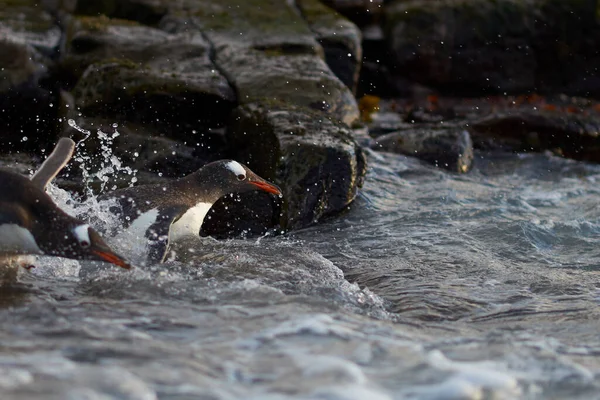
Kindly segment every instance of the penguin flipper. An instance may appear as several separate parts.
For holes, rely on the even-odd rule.
[[[160,208],[155,222],[147,229],[146,236],[150,242],[148,260],[152,262],[164,262],[169,248],[169,232],[172,225],[176,221],[186,212],[189,207],[184,205],[176,205]]]
[[[7,224],[14,224],[23,227],[28,228],[30,222],[26,212],[19,204],[0,202],[0,225]]]
[[[64,167],[68,163],[72,156],[75,148],[75,142],[71,139],[63,136],[58,142],[53,151],[31,178],[32,183],[41,190],[45,190],[46,187]]]

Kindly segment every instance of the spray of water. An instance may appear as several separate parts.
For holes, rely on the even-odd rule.
[[[100,193],[105,192],[110,182],[118,176],[129,176],[129,186],[135,185],[137,171],[123,164],[121,160],[113,151],[114,141],[120,134],[116,129],[117,125],[113,123],[114,132],[109,134],[98,129],[95,134],[100,144],[100,152],[94,152],[86,147],[86,143],[95,133],[79,126],[72,119],[68,121],[70,126],[85,135],[76,145],[76,149],[72,162],[77,163],[82,175],[83,190],[85,194],[84,198],[75,198],[72,193],[62,189],[51,183],[47,186],[47,192],[60,208],[69,214],[87,222],[104,235],[106,242],[117,251],[130,257],[141,258],[144,254],[145,248],[137,249],[135,245],[139,246],[139,242],[122,235],[114,236],[110,234],[120,230],[121,224],[117,216],[111,209],[119,206],[112,200],[99,201],[93,190],[94,182],[100,182]],[[47,257],[39,257],[36,263],[43,264],[45,268],[37,268],[31,271],[35,275],[70,277],[76,277],[83,263],[73,260],[62,259]],[[114,190],[117,185],[112,185],[109,190]]]

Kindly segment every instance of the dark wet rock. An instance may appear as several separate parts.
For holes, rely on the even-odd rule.
[[[158,0],[75,0],[77,4],[75,9],[75,13],[82,15],[96,16],[103,15],[113,18],[118,18],[131,20],[150,25],[156,25],[160,20],[168,11],[169,2]]]
[[[182,177],[197,170],[206,163],[220,159],[225,158],[225,146],[224,139],[221,135],[208,132],[197,132],[195,136],[190,134],[190,141],[173,140],[166,137],[157,129],[151,126],[132,123],[116,124],[113,120],[105,118],[74,118],[79,130],[72,128],[66,131],[72,139],[79,141],[78,148],[88,155],[88,163],[95,169],[99,169],[100,164],[107,161],[107,157],[116,156],[120,161],[120,165],[125,166],[130,170],[152,172],[165,177]],[[196,148],[201,148],[206,143],[210,143],[210,151],[201,154]],[[89,134],[83,134],[80,130],[86,130]]]
[[[13,2],[5,0],[0,0],[0,124],[2,132],[2,152],[26,150],[38,151],[55,140],[57,129],[56,123],[57,115],[55,94],[52,87],[44,87],[39,84],[46,76],[60,38],[60,29],[54,25],[52,17],[32,1]]]
[[[270,231],[275,234],[279,233],[280,227],[280,216],[282,203],[281,199],[268,194],[256,191],[252,192],[223,197],[213,205],[204,221],[200,232],[200,236],[211,236],[217,238],[226,238],[234,236],[245,237],[254,237],[265,234]]]
[[[563,90],[573,93],[600,95],[600,83],[595,72],[600,66],[600,58],[596,50],[600,42],[600,26],[597,20],[596,1],[535,0],[530,2],[509,0],[490,1],[480,0],[450,0],[434,1],[412,0],[408,1],[396,0],[385,7],[386,35],[389,39],[398,72],[425,84],[456,93],[511,92],[535,90]]]
[[[378,137],[375,141],[373,149],[393,152],[415,157],[437,166],[454,172],[465,173],[471,169],[473,161],[473,145],[469,132],[463,129],[452,128],[448,129],[438,128],[416,128],[414,129],[394,132]]]
[[[354,22],[361,26],[371,23],[379,18],[382,12],[384,0],[323,0],[323,3],[336,10]]]
[[[299,228],[316,222],[325,216],[338,212],[351,203],[363,181],[366,168],[366,159],[361,149],[353,139],[351,131],[344,125],[336,122],[319,113],[306,109],[274,104],[265,105],[251,104],[238,108],[234,113],[228,133],[228,139],[235,151],[236,158],[243,162],[264,178],[272,180],[281,186],[284,194],[280,221],[283,228],[288,229]]]
[[[23,44],[27,44],[33,48],[40,54],[47,57],[54,57],[60,42],[61,36],[61,31],[50,12],[49,14],[39,1],[31,0],[0,0],[0,35],[3,39],[12,41]]]
[[[352,93],[331,71],[324,60],[324,51],[297,10],[286,2],[266,2],[262,0],[230,0],[227,7],[211,1],[195,1],[190,9],[174,11],[161,22],[160,27],[169,32],[203,31],[214,48],[214,62],[235,88],[240,104],[247,104],[259,101],[278,101],[322,111],[349,125],[358,119],[358,110]]]
[[[372,115],[372,120],[369,124],[369,134],[374,137],[378,137],[385,134],[394,132],[398,130],[412,129],[415,125],[404,121],[404,117],[400,113],[387,111],[385,112],[377,112]]]
[[[386,33],[400,73],[404,74],[422,83],[449,90],[467,91],[471,90],[510,91],[526,90],[535,87],[535,72],[537,65],[529,37],[528,25],[529,21],[525,2],[505,1],[492,2],[476,0],[468,1],[445,0],[432,2],[414,0],[410,1],[395,1],[385,7]]]
[[[325,60],[332,71],[354,94],[356,92],[362,59],[361,33],[358,27],[344,17],[317,0],[296,0],[296,4],[300,10],[309,27],[315,34],[318,41],[322,46],[325,52]]]
[[[70,37],[65,64],[73,66],[75,76],[82,66],[89,65],[73,90],[77,107],[87,116],[111,116],[118,120],[159,125],[165,134],[172,138],[188,139],[190,130],[200,130],[223,125],[235,104],[235,94],[224,77],[219,72],[209,57],[210,47],[199,32],[173,34],[127,21],[111,20],[104,18],[87,18],[76,21],[79,27]]]
[[[493,114],[471,124],[471,129],[476,146],[487,148],[508,148],[518,151],[534,151],[551,150],[566,157],[581,160],[600,162],[600,118],[596,115],[566,114],[549,111],[532,111],[505,112]]]

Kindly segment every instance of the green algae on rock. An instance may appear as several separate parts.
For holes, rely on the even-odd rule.
[[[358,109],[352,93],[331,71],[324,60],[324,51],[297,10],[287,3],[273,0],[232,0],[217,3],[199,0],[187,9],[174,10],[160,23],[160,27],[170,32],[202,31],[214,48],[214,62],[234,87],[238,95],[238,101],[242,104],[255,102],[263,98],[321,110],[335,118],[348,124],[358,119]]]

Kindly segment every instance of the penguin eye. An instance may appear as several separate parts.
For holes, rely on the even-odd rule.
[[[90,246],[90,242],[85,240],[83,240],[79,242],[80,246],[84,248],[86,248]]]
[[[238,174],[237,177],[238,180],[241,181],[245,179],[247,177],[243,174]]]

